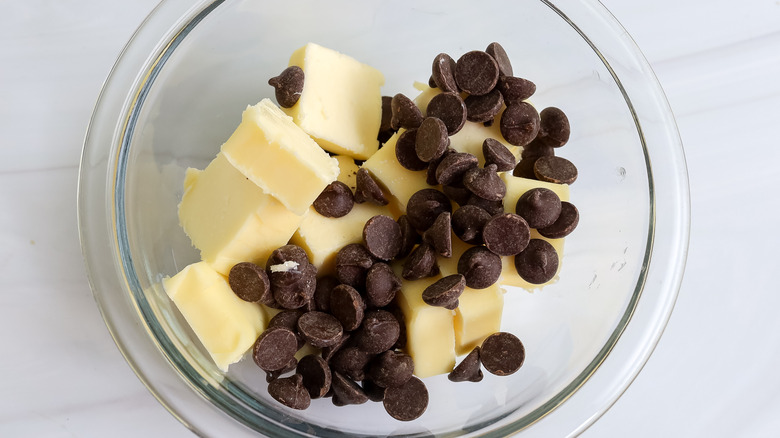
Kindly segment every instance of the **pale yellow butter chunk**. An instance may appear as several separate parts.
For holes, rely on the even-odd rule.
[[[214,270],[206,263],[201,261],[187,266],[174,276],[163,279],[163,286],[166,291],[221,371],[227,371],[229,365],[238,361],[252,345],[267,325],[267,320],[260,305],[241,300],[231,289],[226,278]]]
[[[292,54],[289,65],[300,67],[304,73],[304,85],[298,102],[291,108],[285,110],[301,128],[315,139],[323,149],[334,153],[347,155],[362,160],[369,158],[378,148],[377,137],[381,121],[381,88],[384,83],[384,77],[381,72],[346,55],[310,42]]]
[[[290,211],[275,198],[267,194],[229,163],[223,154],[219,153],[204,171],[188,171],[185,180],[185,191],[178,210],[181,225],[195,247],[200,250],[201,258],[225,276],[235,263],[247,261],[264,266],[267,258],[274,249],[286,244],[300,224],[302,217]]]
[[[497,283],[487,288],[478,290],[467,287],[459,298],[459,305],[455,310],[454,325],[456,345],[456,353],[460,355],[467,354],[475,347],[481,344],[486,337],[501,330],[500,329],[504,302],[502,290]]]
[[[356,189],[356,177],[359,167],[351,157],[344,155],[337,155],[333,157],[337,160],[339,168],[339,172],[337,180],[347,185],[354,192]]]
[[[294,213],[302,215],[327,185],[336,179],[339,172],[338,163],[324,151],[284,113],[268,99],[264,99],[255,106],[250,106],[244,111],[241,123],[228,140],[222,146],[221,151],[231,164],[266,193],[275,197],[286,207]]]

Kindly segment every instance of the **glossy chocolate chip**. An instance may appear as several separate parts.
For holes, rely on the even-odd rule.
[[[570,234],[576,227],[578,225],[579,217],[578,209],[572,204],[563,200],[561,203],[561,211],[558,217],[554,223],[546,227],[538,229],[539,234],[544,237],[557,239],[558,238],[562,238]]]
[[[495,164],[498,172],[503,172],[513,170],[516,165],[516,158],[506,146],[497,140],[490,138],[486,138],[483,143],[482,148],[483,155],[485,159],[485,167],[491,164]]]
[[[502,95],[497,88],[482,96],[470,95],[464,100],[467,110],[467,120],[473,122],[481,123],[485,122],[492,121],[500,111],[504,104],[504,100]]]
[[[332,374],[333,404],[338,406],[362,404],[368,401],[368,397],[359,385],[342,374],[338,372],[333,372]]]
[[[280,75],[269,79],[268,84],[274,87],[276,99],[280,106],[286,108],[290,108],[296,104],[299,99],[304,87],[304,72],[299,66],[290,66],[284,70]]]
[[[443,193],[437,190],[428,188],[420,190],[412,195],[407,203],[407,217],[412,227],[421,232],[427,230],[441,213],[446,212],[452,212],[452,207],[450,201]]]
[[[559,147],[564,145],[568,142],[570,135],[570,126],[568,118],[563,111],[555,107],[548,107],[540,112],[540,129],[537,138],[543,144],[553,147]]]
[[[445,211],[440,214],[428,230],[425,231],[423,235],[423,240],[432,246],[437,254],[443,257],[452,257],[452,242],[451,237],[452,233],[451,218],[451,213]]]
[[[370,364],[368,374],[369,379],[380,387],[386,388],[391,387],[397,387],[402,385],[412,378],[414,370],[414,360],[408,355],[400,352],[386,351],[373,359]]]
[[[352,380],[363,380],[371,357],[368,353],[355,346],[345,346],[338,350],[334,355],[330,362],[333,371],[340,373]]]
[[[391,127],[396,130],[401,128],[412,129],[419,127],[423,119],[422,114],[420,110],[413,101],[403,94],[399,93],[392,98],[391,105],[391,110],[392,114],[391,119]]]
[[[334,181],[327,186],[314,201],[313,206],[316,211],[323,216],[331,218],[337,218],[342,217],[349,213],[352,209],[354,204],[354,196],[350,188],[344,183],[340,181]]]
[[[540,239],[531,239],[528,245],[522,252],[515,256],[514,264],[518,274],[522,278],[529,283],[534,284],[542,284],[551,280],[555,275],[557,271],[559,263],[559,257],[553,246],[547,241]]]
[[[282,404],[290,408],[298,410],[303,410],[309,407],[311,402],[311,398],[309,393],[303,384],[303,380],[301,374],[296,374],[290,377],[276,379],[269,383],[268,390],[270,396]]]
[[[450,310],[457,308],[459,304],[459,298],[465,290],[466,283],[464,275],[458,274],[454,274],[441,278],[426,288],[422,294],[422,298],[425,303],[432,306],[443,307]]]
[[[411,421],[421,416],[427,408],[429,398],[428,391],[425,385],[419,378],[412,376],[407,382],[400,386],[386,388],[383,403],[384,407],[388,414],[394,418],[401,421]]]
[[[255,343],[253,349],[253,357],[254,361],[259,367],[265,371],[276,371],[282,369],[290,363],[298,349],[298,341],[294,332],[284,327],[275,327],[264,331],[258,338]]]
[[[298,331],[307,342],[314,347],[321,348],[332,345],[338,342],[344,332],[339,321],[333,316],[327,313],[316,311],[310,311],[301,315],[297,322]]]
[[[371,255],[378,259],[386,261],[392,260],[400,251],[402,243],[401,229],[399,224],[393,218],[383,215],[376,215],[368,220],[365,224],[363,231],[363,240],[366,248]]]
[[[402,270],[402,278],[408,280],[416,280],[437,275],[440,271],[436,261],[436,253],[432,246],[424,242],[414,249],[404,262]]]
[[[356,289],[346,284],[343,284],[336,287],[331,291],[330,302],[331,313],[341,324],[344,331],[352,331],[358,328],[362,322],[366,305],[362,297]]]
[[[436,171],[436,178],[439,183],[443,185],[447,185],[456,184],[462,181],[464,174],[470,169],[478,167],[479,162],[476,156],[470,153],[454,152],[446,155],[438,165]]]
[[[441,157],[444,153],[449,143],[447,128],[443,121],[435,117],[426,117],[422,122],[416,133],[415,151],[418,157],[421,161],[428,163]]]
[[[357,172],[356,177],[356,188],[354,198],[355,202],[358,203],[370,202],[377,205],[387,205],[389,202],[384,190],[370,173],[369,171],[364,168],[360,168]]]
[[[520,196],[517,202],[515,211],[519,215],[523,217],[531,228],[543,228],[552,225],[557,219],[561,211],[561,201],[557,194],[551,190],[546,188],[537,187],[527,191]]]
[[[468,170],[463,177],[463,183],[466,188],[474,194],[484,199],[491,201],[501,201],[506,194],[506,186],[502,179],[497,175],[497,166],[494,164],[490,164],[483,168],[473,168]]]
[[[367,270],[372,266],[375,260],[369,251],[361,244],[356,243],[347,245],[338,252],[336,256],[335,265],[336,278],[343,284],[349,285],[353,287],[363,288],[365,283],[365,278]]]
[[[452,214],[452,231],[464,242],[480,246],[483,242],[482,231],[485,225],[491,216],[488,212],[478,206],[470,205],[464,205]]]
[[[415,245],[421,241],[420,236],[411,224],[407,215],[401,215],[397,221],[401,229],[402,242],[400,251],[397,256],[398,258],[407,256],[411,252]]]
[[[484,376],[481,369],[480,352],[480,347],[476,346],[449,374],[447,378],[451,381],[456,382],[463,382],[467,381],[472,382],[478,382],[482,380]]]
[[[307,262],[302,265],[298,265],[294,262],[290,261],[290,265],[284,264],[271,265],[269,276],[271,287],[275,301],[283,308],[288,309],[297,309],[306,305],[313,297],[316,286],[316,276],[317,272],[316,267]]]
[[[390,349],[396,342],[400,334],[400,327],[398,321],[390,312],[383,310],[371,310],[366,313],[361,325],[354,334],[355,345],[363,351],[371,355],[378,354]]]
[[[311,399],[315,399],[324,397],[330,389],[331,385],[332,377],[330,368],[327,362],[323,358],[313,354],[303,356],[297,365],[296,371],[302,378],[302,384],[309,394]]]
[[[536,92],[536,86],[533,82],[523,78],[509,76],[505,76],[500,78],[497,84],[497,88],[501,93],[504,99],[505,105],[510,105],[519,103],[531,97]]]
[[[376,262],[368,271],[366,277],[366,302],[368,307],[383,307],[391,303],[401,288],[401,281],[389,265],[381,262]]]
[[[411,129],[401,133],[396,143],[395,154],[400,165],[406,169],[414,171],[418,171],[426,169],[428,164],[417,157],[416,146],[417,129]]]
[[[461,56],[456,63],[455,76],[456,82],[461,90],[473,95],[483,95],[489,93],[496,85],[499,75],[499,67],[495,59],[484,51],[470,51]]]
[[[484,199],[477,195],[472,194],[467,202],[467,205],[473,205],[481,208],[488,212],[491,216],[505,212],[504,211],[503,200],[496,200],[496,201]]]
[[[305,344],[305,340],[299,333],[297,324],[298,320],[303,313],[301,310],[283,310],[272,317],[268,322],[267,329],[282,327],[292,331],[296,335],[298,350]]]
[[[461,256],[458,262],[457,267],[457,272],[465,277],[466,286],[475,289],[483,289],[489,287],[497,281],[501,273],[502,265],[500,257],[482,246],[475,246],[465,251]]]
[[[455,74],[456,64],[455,60],[445,53],[441,53],[434,58],[432,69],[432,78],[437,87],[446,92],[451,92],[455,93],[459,92],[454,74]]]
[[[483,231],[483,237],[486,247],[492,252],[500,256],[512,256],[517,254],[527,247],[530,237],[530,228],[526,221],[519,215],[510,213],[504,213],[495,216],[486,222]]]
[[[458,93],[443,92],[433,97],[428,104],[426,112],[428,117],[435,117],[441,120],[447,126],[448,135],[453,135],[460,131],[464,125],[467,119],[467,109],[465,103]]]
[[[270,288],[270,281],[264,269],[254,263],[246,262],[242,262],[233,266],[229,272],[228,279],[230,287],[235,294],[244,301],[253,302],[264,302],[273,298]]]
[[[316,310],[327,312],[329,311],[329,303],[331,290],[341,283],[334,276],[325,276],[317,279],[313,300]]]
[[[392,110],[391,106],[392,98],[391,96],[382,96],[382,112],[380,126],[377,137],[378,141],[383,144],[389,140],[396,131],[396,130],[392,128],[391,122],[392,118]]]
[[[492,42],[494,43],[489,44],[485,51],[488,54],[496,61],[499,71],[499,76],[513,76],[513,71],[512,66],[508,56],[504,48],[497,42]]]
[[[508,105],[500,117],[500,131],[505,140],[512,145],[520,146],[524,146],[530,143],[536,136],[539,130],[540,122],[539,114],[533,106],[526,102],[521,102]]]
[[[525,350],[523,344],[517,337],[510,333],[504,332],[500,332],[488,336],[483,342],[479,353],[481,362],[485,369],[495,375],[504,376],[512,374],[518,370],[523,364],[525,357]]]
[[[540,157],[534,164],[534,172],[538,180],[560,184],[573,184],[576,180],[578,176],[578,172],[575,165],[565,158],[553,156]]]

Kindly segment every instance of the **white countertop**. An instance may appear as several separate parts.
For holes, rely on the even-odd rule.
[[[780,177],[780,0],[645,0],[629,2],[604,1],[642,48],[666,92],[678,122],[688,160],[692,205],[692,225],[688,264],[677,305],[660,344],[640,375],[614,407],[585,433],[584,437],[776,437],[780,428],[780,287],[769,279],[780,267],[779,199],[770,188]],[[157,1],[29,0],[0,2],[0,346],[0,437],[83,437],[192,436],[149,393],[131,371],[111,339],[94,302],[83,268],[76,224],[76,183],[83,135],[100,87],[124,43]]]

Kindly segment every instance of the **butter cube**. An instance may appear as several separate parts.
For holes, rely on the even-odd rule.
[[[368,159],[378,148],[377,136],[381,121],[381,88],[384,83],[384,77],[381,72],[348,56],[313,43],[309,43],[292,54],[289,65],[300,67],[304,73],[304,86],[298,102],[291,108],[285,110],[301,128],[315,139],[323,149],[338,154],[342,154],[363,160]]]
[[[337,155],[333,157],[337,160],[339,168],[339,172],[337,180],[347,185],[354,192],[356,189],[356,177],[359,167],[355,162],[353,158],[345,155]]]
[[[167,294],[173,301],[214,361],[221,370],[227,371],[229,365],[238,361],[252,345],[267,325],[267,320],[261,307],[257,304],[244,301],[237,297],[230,287],[226,278],[214,270],[206,263],[201,261],[187,266],[174,276],[165,278],[162,283]]]
[[[178,209],[179,219],[182,227],[196,248],[200,250],[202,260],[206,261],[218,272],[224,275],[238,262],[248,261],[264,266],[267,258],[274,249],[286,244],[301,222],[301,217],[290,211],[275,198],[267,194],[228,162],[224,154],[220,153],[203,171],[188,171],[185,180],[185,191]]]
[[[231,164],[266,193],[275,197],[287,208],[296,214],[302,215],[327,185],[336,179],[339,171],[337,162],[325,152],[285,114],[268,99],[264,99],[255,106],[250,106],[244,111],[241,123],[228,140],[222,146],[221,151]]]
[[[459,299],[459,305],[455,310],[454,324],[456,347],[456,354],[461,355],[469,353],[473,348],[481,344],[486,337],[501,330],[500,329],[504,302],[502,290],[497,283],[487,288],[478,290],[467,287]]]

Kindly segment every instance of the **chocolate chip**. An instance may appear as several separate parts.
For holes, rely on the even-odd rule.
[[[323,216],[331,218],[337,218],[345,216],[352,210],[354,202],[354,197],[350,188],[344,183],[340,181],[334,181],[327,186],[313,202],[313,206],[316,211]]]
[[[369,379],[362,381],[362,388],[365,393],[370,400],[376,402],[381,402],[384,397],[385,388],[378,385]]]
[[[518,370],[523,364],[525,357],[525,350],[523,344],[517,337],[510,333],[504,332],[498,332],[487,337],[483,342],[479,353],[482,364],[486,370],[496,375],[503,376],[512,374]]]
[[[376,262],[368,271],[366,277],[366,302],[369,307],[383,307],[389,304],[394,299],[402,284],[400,280],[389,265],[381,262]]]
[[[500,120],[500,132],[507,142],[513,145],[520,146],[524,146],[530,143],[536,136],[539,130],[540,122],[539,114],[533,106],[526,102],[521,102],[508,105],[502,114]]]
[[[305,356],[298,362],[296,371],[302,378],[302,384],[309,394],[311,399],[315,399],[324,397],[326,393],[330,390],[332,378],[330,367],[324,359],[314,354]]]
[[[340,283],[334,276],[325,276],[324,277],[317,279],[313,301],[315,304],[317,310],[325,312],[329,312],[329,303],[331,290],[340,284]]]
[[[425,231],[423,235],[423,240],[431,245],[438,254],[444,257],[452,257],[452,244],[451,237],[452,233],[451,218],[451,213],[446,211],[440,214],[428,230]]]
[[[496,164],[497,171],[502,172],[513,170],[516,165],[516,161],[515,157],[507,147],[499,141],[492,138],[486,138],[483,143],[482,148],[483,155],[485,159],[485,166],[492,164]]]
[[[547,156],[551,156],[555,155],[555,151],[553,147],[544,144],[540,142],[537,138],[527,145],[522,148],[521,158],[525,159],[526,158]]]
[[[442,307],[452,310],[458,307],[460,297],[464,291],[466,286],[465,277],[460,274],[454,274],[441,278],[429,286],[423,291],[422,296],[423,301],[428,305]]]
[[[502,46],[498,42],[494,42],[489,44],[485,51],[487,53],[495,60],[498,66],[500,76],[513,76],[513,70],[508,56],[506,52]]]
[[[491,216],[488,212],[478,206],[470,205],[464,205],[452,214],[452,231],[464,242],[480,246],[483,242],[482,231],[485,225]]]
[[[364,315],[365,304],[361,296],[356,289],[346,284],[342,284],[334,288],[331,293],[330,302],[331,313],[341,324],[345,331],[351,331],[357,329],[360,325],[363,319]]]
[[[404,262],[402,272],[403,279],[410,280],[416,280],[437,275],[439,272],[439,268],[436,262],[436,253],[432,246],[424,242],[414,249]]]
[[[448,135],[453,135],[460,131],[464,125],[467,119],[467,109],[465,103],[458,93],[444,92],[433,97],[428,104],[427,109],[427,116],[439,118],[447,127]]]
[[[413,129],[402,132],[399,137],[396,143],[396,147],[395,151],[397,160],[401,166],[409,170],[418,171],[426,169],[428,165],[427,163],[419,159],[415,148],[417,132],[417,129]]]
[[[486,247],[492,252],[500,256],[511,256],[519,253],[526,248],[530,239],[530,229],[528,224],[521,216],[511,213],[504,213],[493,217],[485,224],[483,231],[483,237]]]
[[[575,165],[565,158],[552,156],[541,157],[534,163],[534,172],[538,180],[560,184],[573,184],[576,180],[578,176],[578,172]]]
[[[332,345],[338,342],[342,335],[343,331],[341,324],[336,318],[329,314],[317,311],[311,311],[305,313],[298,319],[297,324],[298,331],[307,342],[314,347],[320,348]]]
[[[391,105],[392,115],[391,122],[391,126],[393,129],[397,129],[401,128],[410,129],[418,128],[423,119],[422,113],[413,101],[403,94],[399,93],[392,98]]]
[[[559,258],[553,246],[547,241],[540,239],[531,239],[525,250],[515,256],[514,264],[517,271],[521,278],[532,284],[542,284],[552,279],[555,275],[557,271],[559,263]]]
[[[576,227],[578,225],[579,217],[578,209],[572,204],[563,200],[561,203],[561,211],[558,217],[554,223],[546,227],[536,230],[543,236],[549,238],[563,238],[572,232]]]
[[[339,372],[332,372],[333,403],[338,406],[363,404],[368,401],[368,397],[360,386],[353,381],[349,379]]]
[[[392,136],[397,131],[392,128],[391,122],[392,118],[392,110],[391,108],[392,96],[382,96],[382,112],[380,126],[377,139],[380,143],[386,143]]]
[[[253,302],[263,302],[274,299],[270,290],[270,284],[269,279],[266,273],[261,267],[249,262],[242,262],[233,266],[229,272],[228,279],[230,287],[235,294],[244,301]]]
[[[470,191],[481,198],[491,201],[501,201],[506,194],[506,186],[497,173],[497,167],[494,163],[482,168],[473,168],[468,170],[463,177],[463,184]]]
[[[269,270],[270,270],[269,277],[273,294],[275,300],[282,308],[289,309],[297,309],[306,305],[312,298],[314,294],[316,286],[316,267],[307,262],[303,265],[294,265],[298,262],[289,261],[292,265],[284,264],[270,265]]]
[[[499,67],[495,59],[484,51],[470,51],[461,56],[456,63],[455,76],[456,82],[461,90],[473,95],[483,95],[488,93],[493,90],[497,82],[499,75]]]
[[[279,370],[273,371],[266,371],[266,382],[269,383],[277,379],[283,375],[296,370],[297,365],[298,361],[294,356],[286,366]]]
[[[397,256],[399,258],[407,256],[411,252],[415,245],[421,241],[420,236],[411,224],[407,215],[401,215],[397,221],[401,229],[401,241],[402,239],[401,249]]]
[[[519,103],[531,97],[536,92],[536,86],[533,82],[523,78],[508,76],[500,77],[496,87],[501,93],[504,99],[505,105],[510,105]]]
[[[452,208],[450,200],[441,192],[437,190],[428,188],[420,190],[413,194],[407,203],[407,217],[410,224],[417,230],[422,232],[428,229],[442,212],[451,212]]]
[[[555,107],[548,107],[540,112],[540,128],[537,139],[544,144],[553,147],[559,147],[564,145],[568,142],[570,135],[570,126],[568,118],[563,111]]]
[[[457,272],[465,277],[466,286],[475,289],[483,289],[489,287],[497,281],[501,273],[502,265],[500,257],[482,246],[475,246],[465,251],[461,256],[458,262],[457,267]]]
[[[400,327],[398,321],[390,312],[383,310],[371,310],[366,313],[362,323],[355,333],[354,336],[356,346],[368,354],[379,354],[391,348],[396,342],[400,334]]]
[[[419,378],[412,376],[405,384],[395,387],[390,387],[385,390],[385,395],[383,401],[384,407],[388,414],[394,418],[401,421],[410,421],[420,417],[424,413],[427,408],[429,398],[428,391],[423,382]]]
[[[479,161],[475,155],[468,153],[455,152],[446,155],[439,164],[436,170],[436,178],[439,183],[445,185],[450,185],[461,181],[465,173],[470,169],[478,167]]]
[[[391,303],[391,304],[384,308],[392,313],[398,322],[400,330],[399,337],[395,344],[393,345],[392,349],[405,349],[407,340],[406,333],[406,329],[405,318],[403,312],[399,306],[395,303]]]
[[[389,202],[384,191],[367,169],[361,168],[357,171],[356,178],[356,188],[354,198],[357,203],[371,202],[377,205],[387,205]]]
[[[402,243],[401,230],[400,226],[393,218],[383,215],[376,215],[369,219],[365,224],[363,231],[363,238],[366,248],[371,255],[378,259],[386,261],[392,260],[400,251]]]
[[[330,346],[322,348],[321,351],[322,358],[328,363],[336,353],[343,347],[347,345],[351,337],[349,333],[344,332],[337,342]]]
[[[536,180],[536,177],[533,170],[533,166],[539,157],[531,157],[529,158],[522,158],[513,171],[513,176],[518,177],[529,179]]]
[[[468,201],[472,194],[462,183],[462,181],[447,185],[442,186],[442,192],[451,200],[455,202],[459,205],[465,205]]]
[[[448,379],[453,382],[463,382],[467,381],[472,382],[478,382],[482,380],[484,376],[480,367],[480,347],[476,346],[458,365],[448,374]]]
[[[433,75],[432,74],[429,78],[428,82],[428,86],[431,88],[438,88],[434,79]]]
[[[290,408],[300,410],[306,409],[310,406],[311,400],[309,393],[303,385],[303,380],[301,374],[296,374],[290,377],[277,379],[269,383],[268,390],[270,396],[282,404]]]
[[[304,87],[304,72],[299,66],[290,66],[284,70],[279,76],[269,79],[268,84],[274,87],[276,99],[280,106],[286,108],[290,108],[296,104],[299,99]]]
[[[364,286],[366,273],[368,269],[372,266],[375,260],[368,250],[361,244],[355,243],[347,245],[337,253],[335,264],[336,278],[343,284],[361,288]]]
[[[253,349],[253,358],[256,364],[262,369],[266,371],[276,371],[281,369],[290,363],[298,349],[298,341],[294,332],[284,327],[275,327],[264,331],[258,338],[255,343]]]
[[[448,55],[444,53],[441,53],[434,58],[432,69],[432,78],[437,87],[446,92],[451,92],[455,93],[459,92],[455,78],[456,62]]]
[[[482,198],[474,194],[473,193],[467,202],[467,205],[473,205],[481,208],[488,212],[491,216],[505,212],[504,211],[503,200],[499,200],[495,201]]]
[[[368,376],[377,386],[385,388],[392,387],[397,387],[402,385],[412,378],[414,370],[414,360],[408,355],[403,353],[391,351],[386,351],[375,358],[371,361],[368,372]]]
[[[561,202],[557,194],[549,189],[539,187],[528,190],[519,197],[516,206],[516,213],[524,218],[531,228],[543,228],[552,225],[557,219],[561,211]]]
[[[449,143],[447,128],[443,121],[435,117],[426,117],[422,122],[416,133],[415,151],[418,157],[421,161],[428,163],[442,156],[446,150]]]
[[[480,96],[474,95],[470,95],[464,100],[467,110],[467,120],[473,122],[481,123],[493,120],[500,111],[504,104],[504,100],[502,95],[496,88],[488,93]]]
[[[433,186],[440,184],[436,176],[436,171],[438,166],[445,157],[450,154],[455,152],[455,150],[448,147],[446,151],[438,158],[429,162],[428,167],[426,171],[426,184]],[[449,145],[449,138],[448,143]]]
[[[267,263],[267,271],[270,271],[270,266],[282,264],[289,261],[295,262],[299,265],[304,265],[309,263],[308,257],[304,249],[297,245],[289,244],[280,247],[273,251],[269,257]]]
[[[293,332],[296,336],[298,349],[302,348],[305,343],[304,339],[298,332],[298,328],[297,324],[299,317],[304,313],[299,310],[283,310],[272,317],[268,323],[267,328],[268,329],[279,327],[285,328]]]
[[[354,346],[345,346],[335,353],[330,362],[333,371],[340,373],[353,380],[363,380],[370,360],[370,355],[359,348]]]

